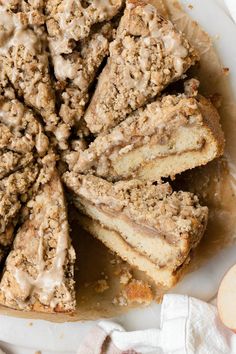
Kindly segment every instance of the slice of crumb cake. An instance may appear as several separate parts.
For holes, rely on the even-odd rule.
[[[55,86],[60,103],[59,114],[63,121],[71,127],[75,126],[78,130],[80,128],[81,122],[85,109],[87,103],[90,97],[89,91],[91,86],[94,81],[97,72],[109,52],[109,42],[113,39],[114,31],[114,27],[112,23],[108,22],[100,25],[98,25],[90,32],[89,36],[75,43],[68,49],[63,49],[63,42],[61,46],[55,46],[55,37],[49,37],[49,46],[51,54],[55,79]]]
[[[204,232],[207,222],[209,208],[200,206],[198,198],[189,192],[173,192],[171,187],[168,183],[162,184],[154,184],[137,180],[124,181],[113,184],[102,179],[91,175],[86,176],[67,172],[64,176],[64,181],[69,189],[73,192],[73,202],[81,213],[79,221],[84,228],[122,258],[146,273],[157,283],[169,288],[175,284],[184,265],[189,262],[192,250],[197,246]]]
[[[0,264],[10,249],[14,236],[14,229],[18,221],[19,213],[23,205],[27,200],[29,192],[38,177],[42,160],[48,151],[49,143],[48,139],[44,133],[41,125],[37,120],[31,109],[27,108],[24,104],[17,99],[14,91],[9,82],[1,70],[0,77],[0,251]]]
[[[59,114],[65,123],[72,127],[75,126],[81,134],[81,119],[84,113],[86,105],[90,97],[89,90],[94,81],[96,73],[109,53],[109,43],[114,37],[116,28],[118,24],[118,18],[122,5],[122,1],[118,0],[112,2],[76,1],[69,2],[58,0],[47,1],[46,8],[46,22],[48,34],[49,45],[55,78],[55,85],[60,103]]]
[[[0,284],[0,304],[22,310],[32,310],[42,312],[70,312],[75,310],[75,298],[73,274],[73,267],[75,259],[75,253],[70,241],[67,214],[62,185],[58,174],[55,168],[48,174],[42,174],[37,188],[21,213],[21,225],[16,233],[12,251],[8,255]]]
[[[144,105],[161,92],[167,85],[181,77],[188,68],[198,60],[198,55],[188,42],[184,35],[176,30],[172,23],[160,16],[158,9],[154,6],[144,1],[128,0],[124,14],[120,22],[115,40],[110,45],[110,56],[106,65],[99,77],[97,87],[90,103],[84,117],[87,124],[92,133],[96,133],[103,132],[116,125],[134,110]]]
[[[158,180],[162,177],[174,176],[184,171],[207,163],[223,154],[224,150],[224,135],[221,127],[219,114],[210,101],[201,96],[190,97],[185,94],[167,95],[134,112],[109,132],[99,136],[86,148],[82,147],[65,153],[64,158],[68,165],[69,170],[85,174],[92,173],[110,180],[120,180],[132,177],[147,180]]]

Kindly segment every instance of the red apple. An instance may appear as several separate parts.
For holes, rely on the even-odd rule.
[[[224,276],[221,282],[218,292],[217,301],[217,305],[219,316],[224,325],[236,333],[236,265],[232,266]]]

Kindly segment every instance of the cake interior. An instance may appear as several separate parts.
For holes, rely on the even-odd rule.
[[[188,169],[193,169],[196,165],[196,160],[198,165],[203,165],[212,160],[217,156],[218,148],[217,143],[211,135],[208,128],[202,127],[191,129],[191,127],[179,127],[171,138],[167,144],[147,144],[135,149],[120,156],[111,163],[116,175],[123,176],[129,176],[135,173],[136,176],[146,180],[154,180],[161,177],[167,177],[172,175],[174,170],[176,175],[177,174]]]

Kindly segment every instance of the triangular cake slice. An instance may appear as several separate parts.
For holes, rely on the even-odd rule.
[[[0,284],[0,303],[9,307],[22,310],[32,310],[42,312],[71,312],[75,310],[75,298],[73,274],[73,267],[75,259],[75,254],[69,236],[69,227],[67,218],[67,214],[62,185],[57,171],[55,169],[49,178],[42,174],[42,178],[36,193],[34,193],[32,198],[27,204],[22,215],[22,224],[18,229],[15,238],[12,251],[8,255]]]
[[[24,1],[16,1],[11,5],[7,1],[0,5],[1,40],[0,49],[1,70],[5,72],[8,78],[19,96],[24,99],[25,103],[35,109],[43,118],[45,122],[47,130],[54,133],[59,141],[59,145],[64,146],[69,134],[69,129],[56,114],[55,99],[55,95],[49,71],[49,65],[47,47],[47,38],[44,26],[45,19],[42,12],[43,6],[36,6],[39,2],[34,5],[30,5]]]
[[[11,249],[12,243],[15,236],[15,231],[19,224],[23,222],[25,213],[28,209],[26,208],[24,213],[24,208],[27,202],[35,196],[41,186],[49,181],[54,170],[55,170],[56,158],[55,154],[51,150],[44,157],[34,156],[34,160],[27,165],[12,172],[7,176],[1,179],[0,180],[0,251],[1,249],[0,265]]]
[[[55,87],[60,107],[59,114],[63,121],[71,127],[75,126],[78,129],[81,125],[81,119],[83,116],[85,108],[90,96],[89,91],[90,87],[94,80],[96,74],[104,59],[109,54],[109,42],[113,39],[114,29],[112,24],[108,22],[107,23],[99,25],[92,31],[88,37],[74,44],[75,48],[63,51],[64,50],[63,46],[55,47],[55,37],[49,37],[50,48],[55,78]]]
[[[64,180],[69,189],[73,191],[73,200],[75,205],[83,215],[78,220],[84,228],[101,241],[110,249],[115,252],[122,258],[132,265],[147,273],[156,283],[168,288],[176,283],[184,264],[189,262],[192,250],[197,246],[204,232],[207,223],[208,211],[207,207],[200,206],[198,198],[189,192],[173,192],[169,184],[154,184],[137,180],[124,181],[113,184],[95,176],[89,175],[85,176],[67,172],[64,176]]]
[[[88,126],[92,133],[98,133],[106,131],[110,128],[115,126],[134,110],[144,105],[161,92],[167,85],[181,77],[188,68],[198,60],[198,55],[188,42],[184,35],[176,30],[172,23],[160,16],[158,8],[144,1],[128,0],[124,14],[120,22],[116,38],[110,45],[110,56],[106,65],[98,80],[97,86],[84,118]]]
[[[174,176],[184,171],[207,163],[223,154],[224,148],[224,135],[220,123],[220,118],[216,109],[209,100],[201,96],[189,97],[185,94],[168,95],[161,98],[136,111],[108,133],[99,135],[85,150],[69,151],[64,157],[68,164],[70,170],[84,174],[92,173],[110,180],[117,180],[135,177],[147,180],[158,180],[162,177]]]
[[[68,6],[68,2],[59,0],[47,1],[46,8],[46,20],[50,50],[51,54],[55,78],[55,85],[59,102],[59,114],[66,123],[73,127],[81,128],[81,119],[84,113],[86,105],[89,99],[89,89],[94,80],[96,74],[104,59],[109,53],[109,42],[113,39],[115,30],[118,24],[117,18],[113,19],[119,12],[122,6],[122,0],[117,0],[112,2],[76,1],[72,2]]]
[[[49,143],[41,125],[32,110],[28,108],[16,98],[15,92],[1,69],[0,78],[0,264],[10,249],[14,236],[14,229],[18,221],[19,212],[23,205],[27,200],[30,190],[35,183],[40,171],[43,157],[47,154]]]

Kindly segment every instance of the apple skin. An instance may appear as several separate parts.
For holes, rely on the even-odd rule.
[[[226,273],[223,278],[220,284],[217,297],[217,303],[218,313],[221,320],[224,325],[235,333],[236,333],[236,264],[230,268]]]

